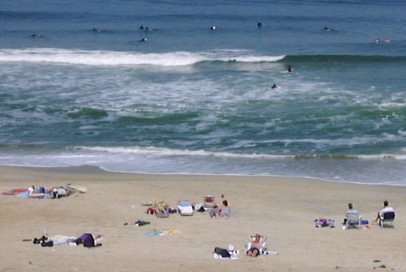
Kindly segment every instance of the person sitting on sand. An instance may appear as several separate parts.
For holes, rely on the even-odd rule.
[[[354,214],[358,214],[358,211],[357,210],[353,208],[353,204],[352,203],[348,203],[348,209],[345,216],[343,223],[343,225],[346,225],[349,217],[351,217],[351,213],[352,215]]]
[[[209,213],[210,217],[215,217],[217,218],[219,216],[221,209],[216,205],[215,204],[211,210],[209,210]]]
[[[264,250],[266,238],[263,236],[259,234],[255,234],[254,236],[250,236],[250,242],[247,244],[246,249],[246,254],[247,256],[256,257],[259,255],[261,255],[261,251]]]
[[[382,218],[383,220],[383,214],[389,212],[395,212],[395,211],[391,206],[390,208],[389,203],[386,199],[383,204],[383,208],[378,212],[377,217],[374,221],[379,223],[380,226],[381,223]]]
[[[220,217],[229,217],[231,213],[231,208],[230,208],[227,200],[223,200],[222,202],[223,206],[220,210],[219,214],[217,215]]]
[[[222,203],[222,208],[221,208],[216,205],[212,208],[209,212],[210,217],[220,218],[221,217],[229,217],[231,213],[231,208],[230,208],[227,200],[223,200]]]

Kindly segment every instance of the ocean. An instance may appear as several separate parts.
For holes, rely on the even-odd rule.
[[[322,0],[246,1],[147,1],[111,0],[73,1],[30,0],[10,1],[0,0],[0,164],[39,167],[94,165],[109,171],[152,173],[175,173],[309,177],[332,181],[375,184],[406,185],[406,27],[406,1]],[[294,69],[288,73],[288,65]]]

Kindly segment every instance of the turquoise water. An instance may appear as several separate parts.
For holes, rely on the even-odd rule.
[[[38,166],[97,165],[109,171],[297,176],[363,183],[406,184],[406,33],[405,1],[271,1],[210,1],[201,4],[187,1],[69,1],[0,1],[0,164]],[[140,25],[149,27],[151,31],[139,30]],[[293,72],[287,72],[288,64],[293,66]]]

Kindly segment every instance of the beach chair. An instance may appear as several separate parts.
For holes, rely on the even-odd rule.
[[[360,228],[361,226],[361,218],[358,212],[347,212],[346,216],[347,220],[345,225],[344,227],[345,229],[356,228]]]
[[[380,218],[379,223],[379,224],[381,228],[384,228],[386,224],[386,226],[391,225],[389,226],[394,227],[395,212],[384,212]]]
[[[181,200],[183,201],[178,201],[177,205],[178,211],[181,214],[179,215],[188,216],[192,216],[194,212],[192,204],[192,202],[185,200]]]

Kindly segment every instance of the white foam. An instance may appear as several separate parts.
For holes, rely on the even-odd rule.
[[[228,61],[249,62],[253,63],[258,62],[274,62],[282,59],[286,56],[263,56],[250,54],[250,51],[238,50],[220,50],[204,52],[190,52],[182,51],[163,53],[138,53],[134,52],[102,51],[72,50],[65,49],[48,48],[30,48],[26,49],[0,49],[0,62],[41,62],[61,64],[71,64],[96,66],[145,65],[168,66],[185,66],[194,64],[205,61]]]
[[[74,149],[85,151],[102,152],[121,154],[145,154],[163,156],[197,156],[218,157],[241,158],[250,158],[255,159],[255,158],[278,159],[285,159],[294,158],[294,155],[278,155],[256,154],[244,154],[224,152],[215,152],[200,150],[193,151],[189,150],[171,149],[166,148],[146,147],[92,147],[78,146]]]
[[[370,155],[357,155],[356,157],[361,159],[370,160],[383,160],[381,159],[388,160],[406,160],[406,154],[374,154]]]
[[[303,156],[291,155],[280,155],[258,154],[245,154],[226,152],[216,152],[200,150],[193,151],[186,150],[150,147],[94,147],[78,146],[74,148],[79,151],[102,152],[113,154],[120,154],[124,155],[128,154],[166,156],[190,156],[213,157],[233,158],[254,159],[271,159],[278,160],[285,159],[314,158],[316,159],[324,156],[314,155]],[[371,154],[367,155],[346,155],[342,156],[338,155],[340,157],[345,157],[354,159],[373,160],[406,160],[406,154]],[[334,158],[334,155],[329,155],[324,158]]]

